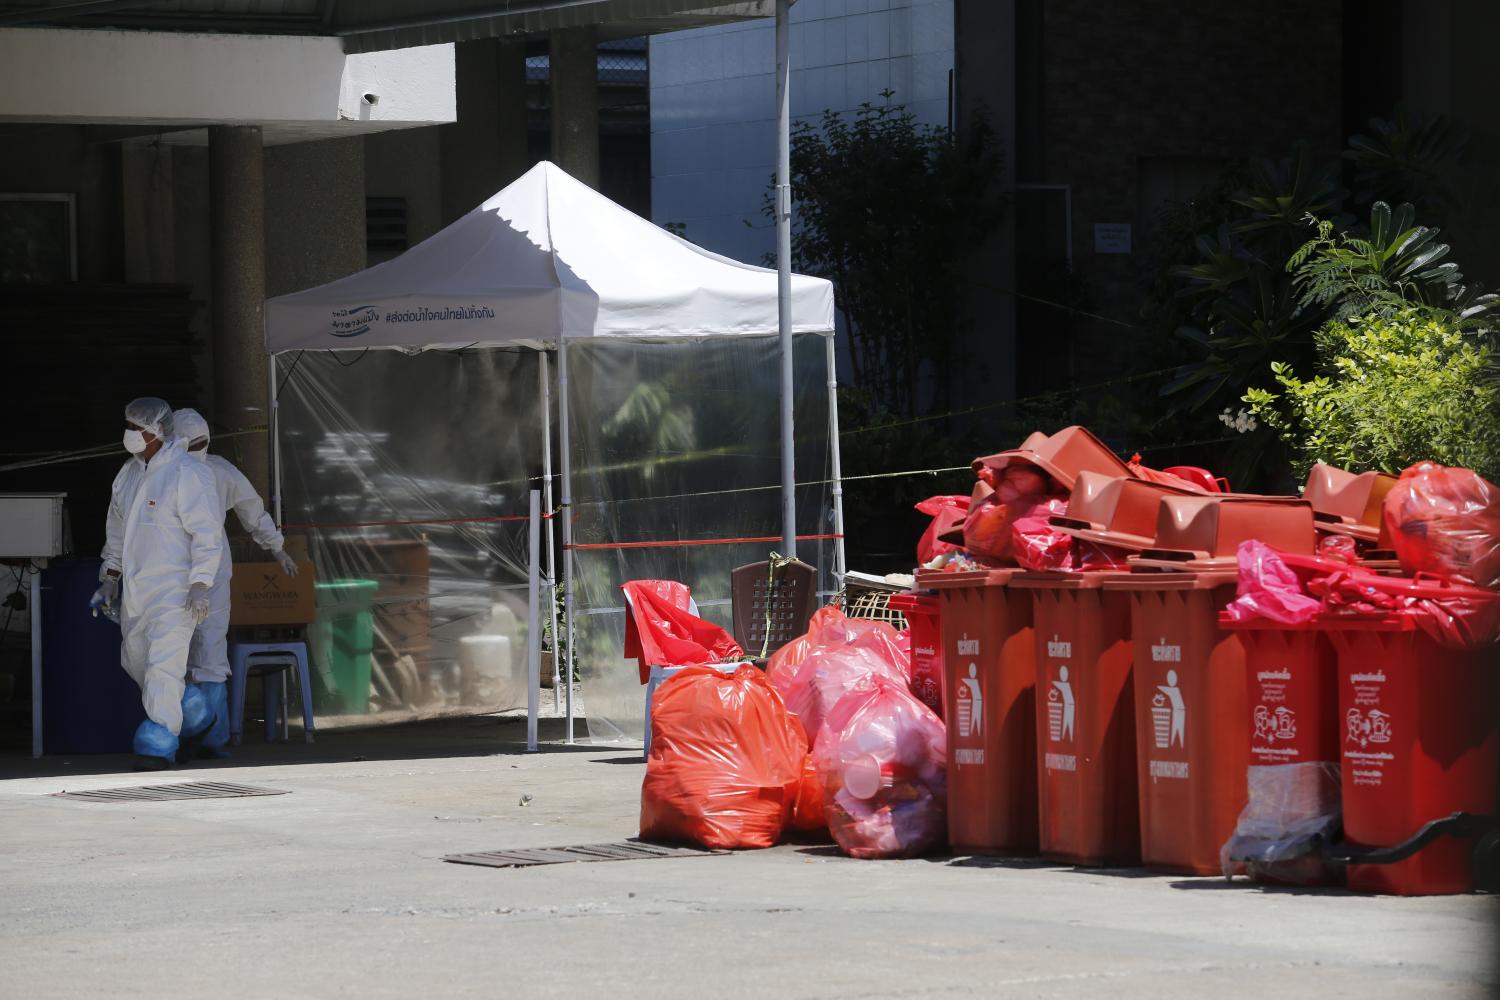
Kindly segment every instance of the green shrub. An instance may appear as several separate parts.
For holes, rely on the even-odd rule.
[[[1331,322],[1319,330],[1315,339],[1321,373],[1304,382],[1287,363],[1271,364],[1280,393],[1254,387],[1243,397],[1253,414],[1279,434],[1292,451],[1294,473],[1302,479],[1315,461],[1353,470],[1377,469],[1396,474],[1421,459],[1471,468],[1493,481],[1500,472],[1500,390],[1489,368],[1492,356],[1484,341],[1460,332],[1450,314],[1411,306],[1381,318],[1352,318],[1347,322]]]

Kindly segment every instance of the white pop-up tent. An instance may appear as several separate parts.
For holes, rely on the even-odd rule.
[[[773,337],[779,333],[778,272],[728,259],[695,246],[622,208],[546,161],[447,228],[393,260],[325,285],[268,300],[265,309],[266,346],[271,358],[272,414],[277,413],[277,356],[295,352],[347,352],[380,349],[410,353],[510,346],[557,352],[566,627],[572,635],[572,441],[568,397],[568,350],[570,342],[684,341]],[[843,573],[836,397],[834,393],[834,296],[828,280],[796,275],[790,285],[791,328],[794,333],[822,335],[825,343],[836,573]],[[550,491],[550,388],[544,352],[541,357],[542,462],[546,487]],[[275,428],[277,503],[281,500],[282,439],[279,419]],[[411,401],[411,419],[442,422],[446,415],[423,412],[423,400]],[[569,684],[568,734],[572,735],[571,688]]]

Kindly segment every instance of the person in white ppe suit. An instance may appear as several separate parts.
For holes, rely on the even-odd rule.
[[[297,574],[296,562],[284,551],[284,538],[267,512],[260,496],[244,474],[225,458],[207,452],[211,435],[208,423],[197,411],[186,407],[172,414],[176,439],[188,456],[205,466],[214,480],[217,509],[221,521],[231,510],[255,542],[270,553],[285,574],[291,578]],[[230,618],[232,562],[226,536],[221,544],[219,569],[209,592],[209,616],[195,628],[188,654],[189,677],[203,693],[216,714],[216,722],[201,746],[216,753],[228,742],[230,732],[226,683],[230,675],[226,636]]]
[[[221,561],[223,519],[211,474],[173,441],[172,409],[164,400],[143,397],[126,405],[124,447],[132,455],[114,480],[107,517],[101,584],[90,605],[118,615],[122,631],[121,665],[140,686],[147,717],[134,736],[138,767],[157,769],[168,767],[179,755],[180,741],[200,738],[215,721],[201,692],[187,685],[187,658],[194,627],[209,615],[209,594]]]

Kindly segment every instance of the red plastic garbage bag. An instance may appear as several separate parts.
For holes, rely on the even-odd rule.
[[[1353,536],[1338,534],[1328,534],[1319,539],[1317,547],[1317,555],[1346,562],[1354,562],[1358,556],[1359,552],[1357,541]]]
[[[1050,523],[1050,517],[1066,515],[1068,501],[1060,497],[1053,497],[1033,509],[1031,513],[1017,521],[1013,527],[1013,554],[1016,564],[1030,571],[1079,571],[1128,570],[1128,551],[1064,534]]]
[[[815,767],[813,755],[809,753],[804,759],[802,776],[789,827],[798,832],[808,834],[819,833],[827,835],[828,823],[823,801],[823,788]]]
[[[908,686],[912,670],[909,644],[903,649],[901,636],[887,622],[850,619],[835,609],[825,609],[814,615],[813,627],[805,637],[807,644],[789,652],[786,646],[770,659],[765,675],[802,724],[809,744],[814,744],[829,710],[849,691],[869,685],[875,677],[884,677]],[[801,644],[800,638],[788,646]]]
[[[626,619],[623,657],[638,659],[640,683],[648,684],[651,666],[682,666],[728,661],[743,657],[743,650],[722,627],[702,619],[688,611],[690,594],[686,586],[675,581],[635,580],[622,584],[630,611]]]
[[[1127,464],[1131,474],[1140,479],[1159,484],[1201,493],[1212,493],[1227,492],[1227,480],[1217,479],[1209,470],[1191,466],[1174,466],[1164,470],[1159,470],[1142,465],[1142,456],[1137,452]]]
[[[843,852],[857,858],[918,857],[943,841],[946,830],[945,728],[935,714],[902,685],[880,677],[869,687],[845,695],[831,713],[813,754],[822,787],[830,831]]]
[[[641,796],[640,834],[643,839],[691,843],[711,848],[760,848],[772,846],[783,836],[802,786],[807,746],[803,732],[758,668],[745,664],[731,676],[707,666],[687,668],[661,685],[655,693],[651,710],[652,741]]]
[[[1444,579],[1500,589],[1500,489],[1468,469],[1443,467],[1429,461],[1408,468],[1384,500],[1383,516],[1403,571],[1408,574],[1428,573]]]
[[[918,542],[917,551],[918,565],[925,566],[937,556],[959,550],[957,545],[939,540],[939,536],[951,530],[962,526],[970,506],[970,496],[943,495],[931,497],[915,505],[915,509],[931,516],[932,520]]]
[[[1323,603],[1304,592],[1303,583],[1275,549],[1257,540],[1246,540],[1239,545],[1237,551],[1239,575],[1236,599],[1227,604],[1225,611],[1230,619],[1236,622],[1263,619],[1287,625],[1303,624],[1317,618]]]
[[[1065,570],[1071,568],[1073,538],[1051,526],[1050,517],[1066,515],[1068,501],[1061,497],[1052,497],[1033,507],[1015,521],[1012,527],[1012,551],[1016,563],[1024,569],[1035,571],[1050,570]]]
[[[1500,643],[1500,592],[1421,576],[1414,578],[1387,576],[1367,568],[1328,557],[1278,553],[1279,557],[1297,577],[1306,593],[1320,600],[1323,618],[1358,617],[1380,619],[1395,616],[1408,617],[1442,647],[1468,651]]]
[[[843,621],[845,617],[837,605],[830,604],[817,610],[810,619],[808,631],[772,653],[768,661],[766,673],[768,677],[794,670],[800,666],[819,642],[824,629],[837,622]]]
[[[1029,516],[1051,500],[1066,499],[1065,493],[1038,467],[1017,463],[997,471],[985,466],[979,472],[981,482],[976,486],[964,524],[964,549],[972,555],[1003,562],[1014,560],[1014,530],[1016,522]]]
[[[1321,598],[1323,613],[1329,617],[1346,616],[1382,617],[1396,615],[1409,617],[1439,645],[1456,650],[1475,650],[1500,642],[1500,592],[1426,578],[1412,579],[1384,576],[1360,567],[1344,565],[1314,577],[1307,582],[1308,593]]]

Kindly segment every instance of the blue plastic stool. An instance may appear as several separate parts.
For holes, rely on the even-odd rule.
[[[230,694],[231,743],[238,746],[242,743],[244,706],[248,677],[252,672],[265,678],[265,720],[267,742],[275,742],[277,720],[279,716],[284,742],[288,723],[284,673],[295,667],[301,694],[305,741],[312,744],[315,731],[307,643],[300,641],[259,643],[247,642],[231,642],[229,648],[232,671]]]

